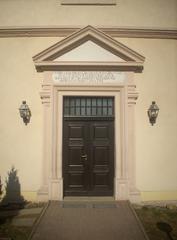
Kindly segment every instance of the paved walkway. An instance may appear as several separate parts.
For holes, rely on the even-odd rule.
[[[148,239],[145,235],[143,230],[132,209],[128,202],[124,201],[120,202],[112,202],[108,203],[96,202],[76,202],[51,202],[38,226],[33,235],[32,240],[98,240],[143,240]]]
[[[0,211],[0,219],[2,219],[5,223],[6,219],[7,218],[12,218],[11,225],[13,225],[19,227],[32,227],[35,222],[37,218],[40,214],[43,209],[44,208],[35,207],[37,208],[32,208],[16,210],[6,210]]]

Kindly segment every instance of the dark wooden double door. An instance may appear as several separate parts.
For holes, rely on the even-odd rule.
[[[64,196],[113,196],[114,178],[114,119],[94,118],[64,118],[63,129],[63,166],[64,188]]]

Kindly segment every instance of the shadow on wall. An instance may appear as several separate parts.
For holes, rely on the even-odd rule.
[[[5,192],[6,192],[0,204],[0,207],[6,208],[10,208],[10,209],[14,208],[19,209],[19,208],[23,208],[26,202],[21,194],[21,188],[18,176],[17,175],[17,169],[16,171],[15,167],[12,167],[10,171],[8,172],[8,176],[6,180]]]

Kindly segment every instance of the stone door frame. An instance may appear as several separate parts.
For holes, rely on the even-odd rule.
[[[62,137],[63,117],[63,96],[113,96],[115,99],[115,167],[114,190],[114,196],[115,200],[130,200],[134,202],[140,201],[140,193],[136,188],[136,179],[135,148],[134,116],[134,107],[138,94],[135,90],[135,86],[133,83],[133,74],[130,74],[129,79],[126,80],[124,84],[113,86],[67,86],[55,85],[47,73],[42,86],[43,89],[41,95],[43,106],[43,120],[44,124],[43,151],[43,161],[42,180],[41,187],[38,193],[39,200],[63,200],[63,188],[62,165],[62,143],[63,135]]]

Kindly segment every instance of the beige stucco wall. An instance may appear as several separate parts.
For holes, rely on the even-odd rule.
[[[136,107],[136,147],[137,169],[137,186],[142,192],[142,200],[165,199],[177,199],[177,177],[176,173],[177,167],[177,150],[176,146],[177,140],[177,73],[176,65],[177,61],[177,42],[173,40],[121,39],[116,39],[118,40],[146,57],[144,66],[144,70],[142,74],[135,74],[135,80],[139,94]],[[1,113],[0,122],[0,161],[1,165],[0,172],[4,179],[8,170],[13,164],[19,171],[19,176],[22,190],[28,199],[35,199],[35,193],[38,189],[40,185],[42,162],[42,106],[39,94],[42,77],[42,73],[37,73],[32,60],[32,56],[51,45],[59,40],[58,38],[11,38],[9,39],[0,39],[0,64],[1,68],[0,75],[1,86],[0,91],[0,109]],[[27,100],[32,112],[31,122],[25,127],[19,115],[18,110],[22,100]],[[160,110],[157,122],[153,127],[148,123],[147,110],[152,100],[156,100]]]
[[[89,24],[95,26],[107,26],[150,27],[177,28],[177,1],[175,0],[117,0],[117,6],[63,6],[60,4],[60,0],[29,0],[31,1],[23,0],[0,0],[0,26],[22,26],[26,25],[31,26],[47,26],[52,25],[61,26],[65,25],[84,26]]]
[[[177,190],[177,150],[176,146],[177,140],[177,70],[177,42],[172,40],[155,40],[129,39],[122,42],[141,53],[146,57],[143,74],[136,74],[136,79],[137,89],[139,93],[139,99],[137,100],[136,111],[136,147],[137,169],[137,182],[140,190],[147,193],[152,191],[159,192],[168,192],[172,199],[172,192]],[[153,127],[148,123],[147,110],[152,100],[156,101],[160,109],[159,116],[156,123]]]
[[[177,40],[135,39],[131,38],[127,39],[123,39],[118,40],[139,53],[146,57],[143,74],[135,74],[137,88],[139,95],[136,107],[136,148],[137,170],[137,184],[142,193],[142,200],[161,200],[177,199],[177,147],[176,149],[177,138]],[[0,121],[0,175],[2,175],[4,181],[11,166],[14,165],[19,171],[19,176],[22,190],[26,198],[35,200],[36,192],[40,185],[42,162],[42,106],[39,94],[42,78],[42,74],[36,72],[32,59],[35,54],[57,42],[59,38],[0,38],[0,110],[1,114]],[[131,27],[164,28],[168,29],[173,28],[177,28],[177,0],[125,0],[117,0],[117,6],[60,6],[60,0],[33,0],[29,1],[23,0],[0,0],[0,27],[15,26],[85,26],[89,24],[94,26],[121,27]],[[27,100],[32,112],[31,122],[26,127],[19,116],[18,109],[22,100]],[[156,123],[153,127],[149,124],[147,116],[147,110],[152,100],[156,100],[160,110],[159,116]]]
[[[42,111],[42,106],[39,94],[41,87],[42,74],[38,74],[35,69],[32,58],[34,55],[56,41],[55,39],[46,38],[46,39],[25,38],[15,39],[0,39],[0,98],[0,109],[1,113],[0,122],[0,175],[2,175],[3,184],[8,172],[13,165],[18,171],[18,175],[20,180],[22,191],[29,192],[37,191],[39,188],[41,176],[42,162],[42,136],[43,132]],[[26,100],[31,110],[32,114],[31,121],[26,127],[20,117],[18,108],[20,107],[22,100]],[[28,195],[28,198],[34,199],[34,194]]]

